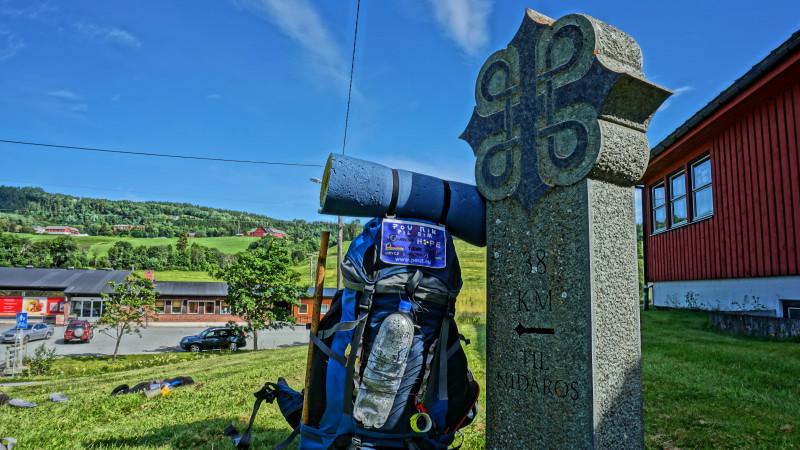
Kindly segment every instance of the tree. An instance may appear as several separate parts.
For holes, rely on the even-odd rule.
[[[231,313],[243,319],[247,324],[245,330],[253,333],[254,349],[258,350],[257,330],[261,329],[282,327],[284,322],[294,322],[291,306],[299,304],[299,298],[305,289],[298,286],[300,275],[293,270],[289,253],[285,245],[276,239],[272,239],[260,247],[237,254],[231,263],[224,268],[212,272],[213,276],[227,282],[228,286],[227,302],[231,305]]]
[[[145,278],[135,273],[133,273],[127,277],[126,281],[121,283],[109,282],[113,292],[111,294],[100,293],[104,301],[103,312],[98,322],[101,326],[99,331],[115,339],[116,343],[112,360],[116,359],[122,337],[126,334],[136,334],[141,336],[140,328],[149,320],[158,320],[158,314],[155,308],[155,299],[160,293],[156,291],[151,280]]]
[[[183,251],[186,250],[188,243],[188,235],[187,233],[182,231],[179,236],[178,241],[176,245],[176,249],[179,251]]]

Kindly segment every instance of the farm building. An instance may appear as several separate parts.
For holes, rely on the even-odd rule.
[[[113,231],[124,230],[131,230],[135,227],[132,225],[123,224],[119,224],[117,225],[113,225]]]
[[[81,234],[79,230],[73,227],[63,226],[48,226],[43,229],[43,234],[60,235],[76,235]]]
[[[288,234],[282,230],[266,227],[257,227],[250,230],[245,234],[246,236],[263,237],[269,235],[280,238],[284,238],[288,236]]]
[[[800,318],[800,158],[800,35],[798,31],[660,143],[652,149],[650,162],[642,181],[643,186],[646,281],[652,284],[652,298],[656,306],[686,306],[727,311],[758,310],[773,316]]]

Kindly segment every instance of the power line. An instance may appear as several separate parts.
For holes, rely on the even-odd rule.
[[[0,142],[6,143],[46,147],[76,150],[112,153],[136,155],[141,156],[164,157],[170,158],[189,159],[226,162],[272,165],[312,167],[323,167],[322,165],[316,164],[291,163],[241,160],[218,158],[178,155],[138,152],[104,149],[71,146],[39,143],[8,140],[0,139]],[[349,99],[348,101],[348,110],[349,108]]]
[[[350,78],[349,82],[348,97],[345,123],[344,130],[344,136],[343,141],[342,154],[344,154],[346,145],[347,131],[349,119],[349,115],[351,100],[352,85],[353,81],[354,68],[354,64],[356,52],[356,47],[358,26],[360,9],[360,0],[358,0],[357,7],[357,11],[355,23],[354,39],[351,63]]]

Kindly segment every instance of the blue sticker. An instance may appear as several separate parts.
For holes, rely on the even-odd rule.
[[[384,219],[382,227],[380,259],[385,263],[389,264],[418,266],[438,269],[446,267],[446,233],[444,227],[417,222],[391,219]]]

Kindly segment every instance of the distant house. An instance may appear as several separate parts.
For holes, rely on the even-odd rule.
[[[295,317],[297,323],[311,323],[313,304],[314,288],[309,288],[305,296],[299,299],[301,305],[292,305],[293,316]],[[320,314],[320,320],[329,311],[333,296],[337,293],[337,288],[323,288],[322,299]]]
[[[245,236],[262,237],[266,234],[266,229],[263,227],[257,227],[251,229],[244,234]]]
[[[45,227],[44,227],[37,225],[35,225],[31,227],[36,234],[43,234],[45,231]]]
[[[131,230],[135,227],[133,225],[129,225],[125,224],[126,225],[113,225],[113,231],[124,230]]]
[[[196,238],[196,233],[188,233],[187,236],[189,238]]]
[[[43,229],[43,234],[60,235],[77,235],[81,233],[78,229],[66,226],[48,226]]]
[[[257,227],[248,231],[244,236],[263,237],[269,235],[280,238],[284,238],[288,236],[286,232],[277,229],[266,227]]]
[[[651,150],[651,159],[642,180],[644,187],[644,227],[646,281],[652,284],[654,305],[729,310],[759,310],[779,317],[800,318],[800,153],[800,32],[797,32]]]
[[[281,230],[272,228],[267,228],[266,230],[267,234],[271,235],[275,237],[282,238],[288,237],[287,233]]]

